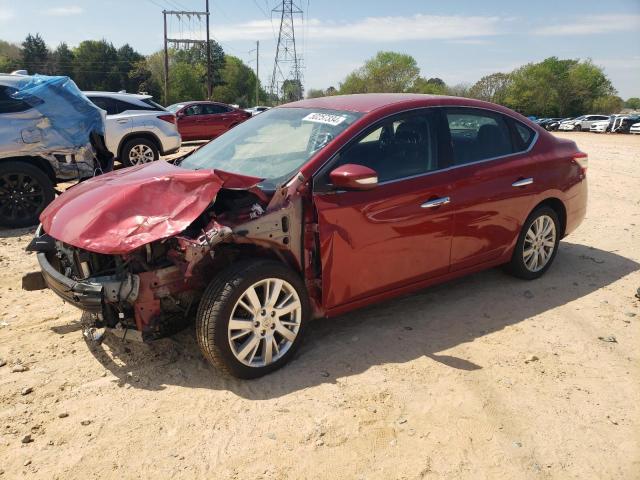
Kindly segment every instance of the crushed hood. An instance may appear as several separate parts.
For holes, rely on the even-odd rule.
[[[148,164],[119,170],[85,181],[71,188],[54,200],[42,213],[40,218],[45,232],[60,241],[92,252],[106,254],[125,254],[153,241],[173,236],[183,231],[214,201],[218,191],[222,188],[247,189],[256,185],[262,179],[213,170],[190,170],[177,167],[162,160]]]

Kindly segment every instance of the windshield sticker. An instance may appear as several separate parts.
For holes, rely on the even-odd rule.
[[[301,120],[304,121],[325,124],[333,126],[337,126],[347,119],[345,116],[325,113],[310,113],[305,117]]]

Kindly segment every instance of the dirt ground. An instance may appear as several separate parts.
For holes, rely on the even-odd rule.
[[[296,359],[286,368],[255,382],[223,379],[200,356],[192,329],[150,346],[107,340],[100,348],[86,345],[79,329],[79,312],[48,292],[21,292],[20,275],[37,267],[35,257],[24,252],[32,231],[0,231],[0,358],[8,363],[0,368],[0,478],[85,479],[90,478],[339,479],[640,479],[640,301],[633,297],[640,285],[640,136],[567,133],[589,156],[590,203],[586,221],[562,245],[554,267],[541,279],[530,283],[514,279],[495,269],[332,320],[315,322]],[[16,364],[28,367],[28,371],[14,372]]]

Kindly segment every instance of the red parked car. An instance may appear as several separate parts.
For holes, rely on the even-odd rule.
[[[560,239],[573,231],[585,216],[587,197],[587,157],[572,141],[558,138],[509,109],[481,101],[452,97],[400,94],[370,94],[304,100],[269,110],[184,158],[179,165],[157,162],[110,173],[86,181],[59,196],[41,215],[41,225],[30,247],[37,255],[46,284],[64,299],[91,314],[94,329],[106,328],[148,341],[173,331],[195,313],[198,342],[205,357],[223,371],[242,378],[258,377],[279,367],[292,357],[312,317],[329,317],[500,264],[519,278],[536,279],[549,269],[557,253]],[[40,273],[25,277],[26,288],[33,288]]]
[[[250,113],[244,111],[222,103],[205,101],[199,101],[195,102],[185,102],[171,105],[166,109],[176,114],[178,129],[183,141],[204,140],[209,140],[215,138],[244,121],[251,117]]]

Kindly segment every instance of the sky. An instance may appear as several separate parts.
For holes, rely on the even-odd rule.
[[[525,1],[501,0],[457,0],[453,2],[426,0],[295,0],[304,13],[297,17],[295,26],[298,52],[303,56],[305,89],[338,86],[345,76],[381,50],[391,50],[409,54],[415,58],[424,77],[440,77],[448,84],[473,83],[483,76],[495,72],[508,72],[519,66],[549,57],[591,59],[605,70],[622,98],[640,97],[640,0],[547,0]],[[204,10],[204,0],[22,0],[0,0],[0,39],[20,43],[28,33],[40,33],[51,48],[63,41],[73,46],[86,39],[106,39],[117,46],[128,43],[141,53],[148,54],[163,48],[162,10]],[[226,53],[239,57],[252,68],[256,66],[255,41],[260,41],[260,79],[268,86],[273,66],[280,16],[271,12],[278,0],[211,0],[211,34],[223,47]],[[195,19],[190,22],[173,20],[169,25],[170,36],[177,37],[191,33],[198,38],[204,38],[204,31]]]

